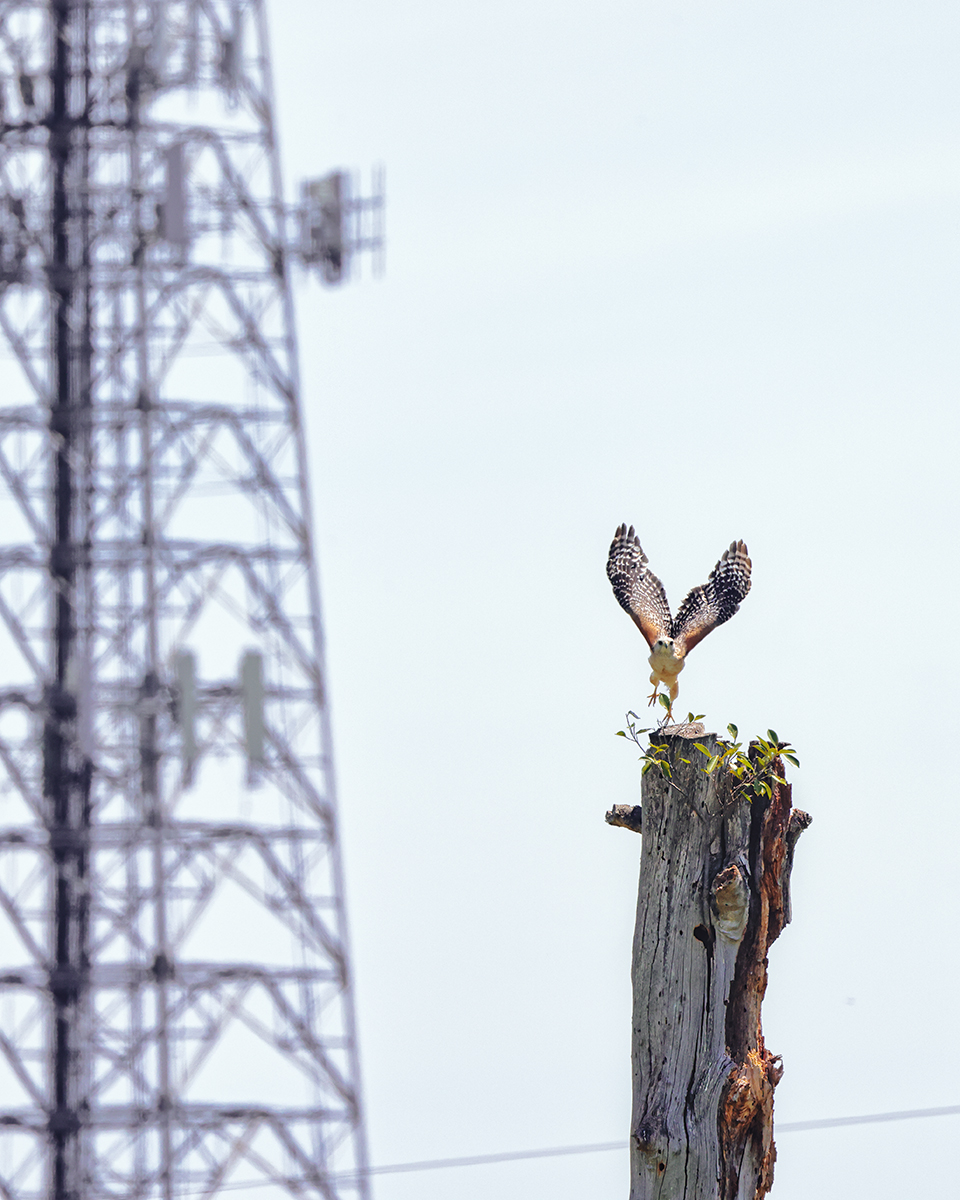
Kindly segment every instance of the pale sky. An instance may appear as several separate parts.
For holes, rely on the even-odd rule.
[[[799,747],[794,802],[815,816],[796,853],[793,922],[772,951],[763,1030],[786,1064],[775,1113],[784,1122],[960,1103],[954,898],[960,821],[953,777],[959,635],[955,632],[960,278],[960,9],[944,0],[606,2],[497,0],[482,5],[270,2],[277,101],[288,195],[305,175],[381,162],[387,167],[387,276],[330,292],[303,278],[297,293],[369,1135],[374,1164],[626,1139],[629,1119],[630,959],[640,839],[603,824],[605,808],[638,798],[637,754],[614,734],[648,691],[644,641],[611,596],[603,565],[616,524],[632,523],[675,605],[735,537],[748,542],[755,585],[737,617],[697,648],[682,677],[679,705],[750,734],[772,727]],[[774,1200],[952,1195],[959,1117],[780,1136]],[[627,1194],[625,1152],[392,1176],[375,1181],[376,1200],[614,1200]],[[909,1167],[886,1149],[908,1143]]]

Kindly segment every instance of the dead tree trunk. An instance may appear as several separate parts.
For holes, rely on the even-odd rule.
[[[606,815],[609,822],[643,830],[640,881],[633,959],[633,1110],[631,1130],[631,1200],[759,1200],[769,1192],[774,1172],[773,1091],[783,1072],[780,1059],[766,1051],[761,1029],[761,1004],[766,986],[768,949],[790,919],[789,878],[795,841],[811,819],[791,806],[790,786],[774,784],[772,799],[738,794],[736,780],[721,770],[706,776],[704,756],[692,746],[695,739],[716,751],[715,735],[676,733],[658,735],[671,766],[671,778],[654,766],[643,778],[642,810],[619,808]]]

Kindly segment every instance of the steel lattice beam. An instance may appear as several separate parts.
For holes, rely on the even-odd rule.
[[[279,183],[263,0],[57,0],[0,4],[0,336],[5,362],[0,421],[0,1012],[0,1200],[199,1199],[248,1183],[257,1197],[367,1198],[368,1189],[317,589],[312,546],[289,273],[295,221]],[[262,663],[255,752],[242,657]],[[195,672],[188,704],[177,669],[187,654]]]

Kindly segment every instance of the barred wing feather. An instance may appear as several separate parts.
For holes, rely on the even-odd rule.
[[[706,584],[692,589],[681,605],[673,624],[672,630],[678,653],[686,654],[714,628],[730,619],[738,610],[740,604],[750,590],[752,565],[744,541],[734,541],[724,553],[710,575]]]
[[[607,573],[617,600],[638,626],[651,649],[658,638],[670,636],[672,624],[670,610],[661,580],[647,566],[648,560],[641,547],[633,527],[622,524],[617,530],[609,551]]]

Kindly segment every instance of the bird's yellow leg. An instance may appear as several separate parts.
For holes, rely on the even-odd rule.
[[[658,692],[659,684],[655,687],[654,691],[648,699],[648,706],[652,706],[656,703],[658,696]]]

